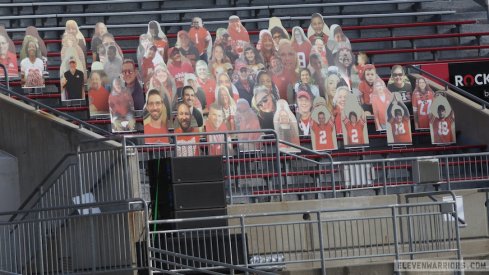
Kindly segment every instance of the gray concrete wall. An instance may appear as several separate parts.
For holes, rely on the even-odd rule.
[[[20,201],[23,202],[28,195],[33,191],[64,156],[69,153],[75,152],[77,145],[80,141],[102,137],[88,130],[80,129],[75,125],[56,117],[34,109],[33,107],[0,94],[0,129],[2,129],[0,136],[0,148],[10,154],[17,158],[19,170],[19,183]]]
[[[20,204],[19,183],[18,165],[17,159],[11,155],[0,150],[0,190],[2,190],[0,193],[0,212],[5,211],[12,211],[17,210]],[[6,221],[9,217],[4,216],[0,216],[0,221]]]

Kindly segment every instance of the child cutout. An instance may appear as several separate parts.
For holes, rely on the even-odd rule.
[[[375,66],[371,64],[366,64],[362,70],[363,74],[360,77],[361,81],[358,87],[360,94],[360,101],[364,110],[368,115],[372,114],[372,104],[370,100],[374,89],[374,81],[380,77],[377,74]]]
[[[402,101],[402,96],[398,93],[393,93],[392,101],[388,107],[387,112],[387,118],[388,122],[386,126],[387,140],[388,145],[408,145],[412,144],[412,142],[410,116],[408,109]]]
[[[384,81],[378,77],[374,82],[374,90],[370,98],[371,100],[374,117],[377,132],[378,131],[382,131],[386,129],[387,119],[386,115],[387,113],[387,108],[391,100],[392,95],[385,85]]]
[[[242,24],[239,17],[235,15],[233,15],[229,17],[229,22],[227,30],[229,35],[232,49],[235,54],[241,55],[243,52],[245,45],[250,43],[250,40],[248,32],[244,26]]]
[[[307,34],[310,41],[313,42],[317,39],[315,38],[321,38],[325,44],[327,43],[329,36],[330,31],[324,20],[322,15],[318,13],[314,13],[311,17],[311,21]]]
[[[277,51],[280,40],[284,39],[288,40],[290,39],[289,35],[287,31],[283,26],[280,18],[276,17],[271,17],[269,20],[269,26],[268,30],[269,30],[272,36],[274,46]]]
[[[454,112],[445,96],[443,91],[436,92],[436,94],[431,107],[429,115],[430,121],[430,128],[431,138],[432,144],[451,144],[456,143],[455,121],[455,117]]]
[[[306,68],[309,63],[309,57],[311,52],[312,44],[307,38],[302,28],[298,26],[296,26],[292,28],[292,34],[291,41],[292,45],[296,52],[298,57],[299,65],[302,68]]]
[[[313,150],[320,151],[329,151],[338,149],[337,143],[336,132],[334,122],[334,118],[331,113],[326,106],[326,101],[323,97],[319,97],[314,100],[314,107],[312,113],[312,131],[311,135],[312,139],[312,146]]]
[[[120,78],[113,79],[111,92],[109,96],[109,106],[112,132],[116,133],[127,132],[131,132],[135,131],[135,127],[136,123],[134,116],[134,103],[131,95],[128,90],[124,87],[123,82]]]
[[[257,141],[261,138],[261,133],[256,130],[260,130],[260,123],[256,114],[251,108],[247,100],[243,99],[239,99],[237,102],[237,108],[235,116],[235,129],[238,131],[256,131],[258,132],[244,133],[237,134],[238,141],[243,141],[243,143],[238,143],[240,151],[250,151],[261,148],[261,142],[250,142],[253,141]]]
[[[277,110],[273,118],[274,127],[279,139],[299,146],[300,144],[298,127],[296,118],[291,111],[286,100],[281,99],[277,101]],[[280,143],[278,148],[282,151],[289,152],[300,152],[300,150],[293,147],[287,144]]]
[[[345,101],[345,107],[341,115],[342,117],[342,128],[344,144],[344,148],[363,147],[368,146],[369,142],[368,134],[366,124],[366,120],[364,112],[359,103],[357,99],[353,94],[349,93]]]

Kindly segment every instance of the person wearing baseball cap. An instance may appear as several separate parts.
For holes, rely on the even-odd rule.
[[[169,59],[167,67],[170,73],[175,79],[176,89],[184,87],[184,77],[186,73],[194,73],[194,70],[190,62],[186,58],[182,58],[181,54],[179,49],[175,47],[169,49]]]
[[[61,80],[61,85],[64,90],[64,100],[79,100],[84,99],[84,76],[83,72],[77,69],[77,62],[73,56],[68,59],[69,69],[63,74],[63,78]]]
[[[297,109],[297,113],[299,128],[299,134],[308,136],[310,133],[312,122],[312,96],[307,85],[308,84],[301,84],[298,89],[298,92],[296,96]]]

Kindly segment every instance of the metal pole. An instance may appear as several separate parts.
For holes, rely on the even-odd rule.
[[[386,165],[385,161],[382,161],[383,176],[384,182],[384,195],[387,195],[388,191],[387,190],[387,178]]]
[[[40,258],[40,274],[45,274],[44,271],[44,258],[43,239],[43,232],[42,227],[43,229],[42,222],[41,211],[39,211],[38,214],[38,220],[39,220],[38,224],[39,228],[38,227],[39,232],[38,234],[39,240],[39,244],[40,250],[39,248]]]
[[[456,239],[457,251],[457,259],[460,263],[460,266],[462,266],[462,260],[461,249],[460,236],[459,225],[458,212],[456,202],[456,198],[454,195],[452,205],[454,213],[455,219],[453,219],[455,228]],[[463,270],[461,273],[460,271],[456,273],[459,274],[463,274]]]
[[[321,214],[318,210],[316,213],[317,217],[318,227],[318,233],[320,249],[321,267],[321,271],[323,275],[326,275],[325,259],[324,252],[324,246],[322,228]]]
[[[248,262],[247,247],[246,231],[246,227],[244,219],[245,218],[242,214],[240,217],[241,234],[242,234],[241,240],[242,244],[242,252],[244,256],[245,262],[245,267],[248,268],[249,266]]]
[[[228,203],[233,204],[232,187],[231,175],[230,158],[231,160],[229,153],[229,146],[228,135],[226,132],[224,135],[225,143],[225,147],[226,165],[227,177],[229,197],[230,202]]]
[[[392,212],[393,228],[395,247],[395,258],[397,263],[398,263],[400,258],[399,251],[399,246],[398,233],[399,227],[398,229],[397,215],[396,210],[397,210],[396,206],[392,206],[391,209]],[[398,270],[397,272],[396,270],[395,274],[399,274]]]
[[[125,180],[124,186],[126,187],[127,193],[127,197],[125,198],[118,198],[121,199],[132,198],[133,196],[132,191],[131,193],[132,187],[129,183],[129,170],[127,158],[127,145],[126,138],[124,135],[122,138],[122,142],[123,166],[123,170],[124,182]]]
[[[282,184],[281,165],[280,155],[279,144],[280,142],[276,133],[277,132],[273,132],[275,139],[276,158],[277,158],[276,164],[277,168],[276,166],[278,177],[278,181],[280,193],[280,201],[283,201],[284,199],[283,188]]]
[[[446,177],[448,190],[451,190],[451,185],[449,171],[449,166],[448,157],[446,157],[445,160],[446,160],[445,163],[446,169],[445,167],[446,173]]]

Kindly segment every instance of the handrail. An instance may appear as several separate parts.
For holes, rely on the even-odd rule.
[[[78,17],[105,16],[137,15],[141,15],[149,13],[152,14],[162,14],[180,12],[184,10],[165,10],[167,11],[131,12],[121,12],[99,13],[69,14],[55,14],[33,15],[21,15],[7,16],[1,17],[6,20],[13,19],[45,18],[55,18]],[[440,11],[414,12],[388,13],[362,14],[332,15],[323,16],[324,19],[357,19],[366,18],[389,17],[414,16],[435,15],[447,15],[456,13],[456,11],[449,10],[449,11],[442,10]],[[307,20],[311,17],[301,16],[284,16],[279,18],[282,20]],[[134,27],[139,26],[143,27],[148,25],[146,24],[121,24],[119,25],[108,25],[107,28],[114,28],[118,27],[123,28],[127,26],[132,26]],[[269,21],[269,17],[264,18],[241,19],[241,22],[264,22]],[[160,23],[161,26],[188,26],[190,23],[172,22],[167,23]],[[222,10],[218,8],[216,9],[201,9],[187,10],[186,13],[194,12],[196,13],[212,11],[218,11]],[[214,21],[206,21],[206,25],[211,25],[228,23],[228,20],[218,20]],[[65,27],[55,27],[48,29],[52,30],[63,30]],[[240,8],[232,8],[233,11]],[[225,11],[230,8],[223,8]],[[38,30],[43,30],[43,28],[39,28]],[[92,29],[93,25],[88,28]],[[83,25],[80,29],[84,29]]]
[[[96,126],[90,124],[80,119],[65,113],[57,110],[54,108],[23,95],[6,88],[0,86],[0,91],[8,95],[9,96],[13,95],[17,97],[22,100],[26,101],[30,104],[35,106],[38,110],[42,108],[60,117],[68,119],[77,123],[81,130],[83,125],[90,130],[96,133],[100,133],[104,135],[112,135],[114,134]],[[5,66],[2,64],[3,69],[6,70]],[[7,77],[7,84],[8,82],[8,75]]]
[[[5,65],[1,63],[0,62],[0,66],[4,73],[5,81],[7,85],[6,84],[7,89],[10,89],[9,84],[9,80],[8,71]]]
[[[256,269],[240,266],[238,266],[222,262],[215,261],[198,257],[191,256],[164,250],[156,248],[148,248],[148,251],[154,252],[167,256],[165,257],[154,258],[156,261],[167,262],[167,260],[163,260],[169,256],[171,256],[174,260],[174,262],[171,262],[171,265],[187,268],[193,268],[187,263],[190,261],[194,263],[198,262],[200,264],[211,265],[214,267],[220,268],[220,267],[228,269],[232,271],[238,271],[243,272],[246,274],[248,273],[260,275],[277,275],[277,273],[273,273]],[[202,269],[199,269],[201,274],[222,274],[220,273],[215,273],[210,271],[206,271]],[[151,267],[152,270],[160,270],[155,267]],[[169,274],[182,274],[174,272]],[[177,261],[178,258],[181,261]],[[186,262],[187,264],[181,263]]]
[[[73,5],[86,5],[109,4],[134,3],[134,0],[122,0],[98,1],[95,0],[91,1],[71,1],[73,2],[66,1],[62,2],[58,1],[46,2],[16,3],[8,3],[0,4],[0,7],[31,7],[40,6]],[[391,0],[389,1],[377,1],[355,2],[343,2],[319,4],[309,4],[313,7],[324,6],[340,6],[363,5],[367,5],[371,2],[378,2],[376,4],[398,4],[407,3],[430,2],[435,0]],[[275,8],[278,6],[287,6],[281,8],[292,8],[299,7],[299,5],[271,5],[270,8]],[[136,2],[163,2],[166,0],[139,0]],[[301,4],[300,7],[304,7]]]
[[[434,75],[418,67],[418,65],[408,65],[408,68],[416,71],[422,74],[428,75],[431,78],[433,78],[442,83],[443,83],[446,89],[450,88],[450,90],[452,90],[480,104],[482,108],[486,109],[488,105],[489,107],[489,102],[477,97],[470,93]]]
[[[60,175],[65,169],[67,167],[74,164],[72,162],[68,162],[66,161],[75,156],[75,154],[67,154],[56,164],[54,169],[50,171],[48,175],[37,185],[31,193],[18,208],[18,210],[21,210],[25,208],[31,201],[40,190],[43,185],[51,179]],[[11,220],[14,218],[12,216]],[[61,167],[61,172],[60,170]]]

